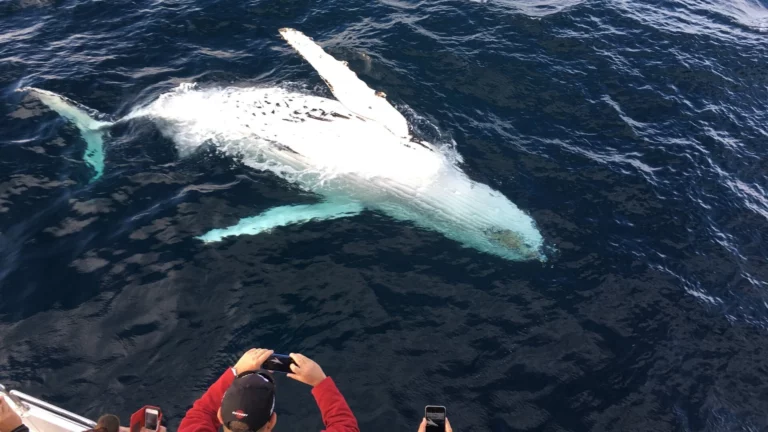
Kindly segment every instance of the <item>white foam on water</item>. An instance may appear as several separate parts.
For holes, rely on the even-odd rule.
[[[735,0],[731,1],[717,2],[712,3],[698,2],[700,9],[706,9],[710,8],[716,12],[720,13],[727,16],[743,25],[762,32],[768,32],[768,7],[765,6],[754,0]]]
[[[511,11],[521,13],[530,17],[539,18],[558,13],[570,8],[583,4],[585,0],[471,0],[472,2],[498,5]]]
[[[756,35],[732,25],[713,18],[712,13],[718,14],[733,22],[749,28],[754,31],[763,32],[768,31],[768,9],[756,0],[678,0],[676,7],[662,7],[652,4],[628,0],[612,0],[613,4],[633,18],[643,23],[665,31],[677,32],[705,36],[709,37],[714,36],[738,43],[751,42],[765,44],[762,35]]]

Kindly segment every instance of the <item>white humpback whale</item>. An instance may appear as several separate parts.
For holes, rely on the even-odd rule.
[[[94,119],[104,117],[60,95],[36,88],[23,88],[78,127],[88,145],[84,159],[95,171],[94,180],[101,176],[104,168],[103,138],[113,123],[139,118],[151,119],[163,134],[173,140],[182,156],[209,142],[223,152],[241,158],[245,164],[259,170],[267,170],[321,198],[317,204],[285,206],[270,209],[256,216],[243,219],[232,227],[214,229],[198,238],[211,243],[228,236],[256,234],[286,225],[353,216],[367,209],[437,232],[466,246],[511,260],[545,259],[542,236],[537,229],[534,220],[498,191],[470,179],[447,151],[412,136],[406,118],[387,101],[383,93],[372,90],[344,63],[336,60],[300,31],[282,28],[279,33],[319,73],[330,89],[336,100],[280,88],[242,88],[234,87],[198,89],[193,85],[181,86],[132,111],[124,117],[112,122]]]

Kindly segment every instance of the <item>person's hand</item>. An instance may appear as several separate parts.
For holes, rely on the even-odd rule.
[[[426,418],[423,418],[418,430],[418,432],[426,432],[426,428],[427,424]],[[445,428],[446,432],[453,432],[449,421],[447,417],[446,416],[445,423]]]
[[[287,374],[288,377],[304,383],[314,387],[325,379],[326,375],[318,364],[312,360],[301,354],[290,353],[290,357],[294,360],[295,364],[291,364],[290,366],[292,373]]]
[[[23,424],[21,419],[19,415],[14,411],[12,407],[7,404],[4,397],[0,396],[0,432],[10,432]]]
[[[259,348],[253,348],[245,353],[235,365],[235,370],[238,375],[249,371],[255,371],[259,370],[268,357],[272,355],[275,351]]]

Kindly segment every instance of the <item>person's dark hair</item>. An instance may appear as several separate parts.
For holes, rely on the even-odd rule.
[[[99,418],[95,427],[85,432],[118,432],[120,427],[120,421],[118,417],[112,414],[105,414]]]
[[[242,422],[238,421],[232,421],[227,425],[226,425],[228,430],[232,432],[260,432],[258,431],[250,431],[249,426]],[[259,429],[259,430],[263,429],[263,427]]]

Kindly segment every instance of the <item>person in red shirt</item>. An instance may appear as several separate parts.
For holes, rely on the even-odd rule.
[[[223,424],[225,432],[271,432],[276,424],[278,415],[274,412],[275,402],[275,387],[271,375],[257,372],[274,351],[263,349],[251,349],[231,368],[224,372],[221,376],[189,410],[178,428],[178,432],[216,432]],[[291,353],[291,357],[295,363],[291,365],[292,372],[288,377],[312,386],[312,393],[320,410],[327,432],[359,432],[357,421],[346,401],[331,378],[327,377],[319,365],[303,355]]]

